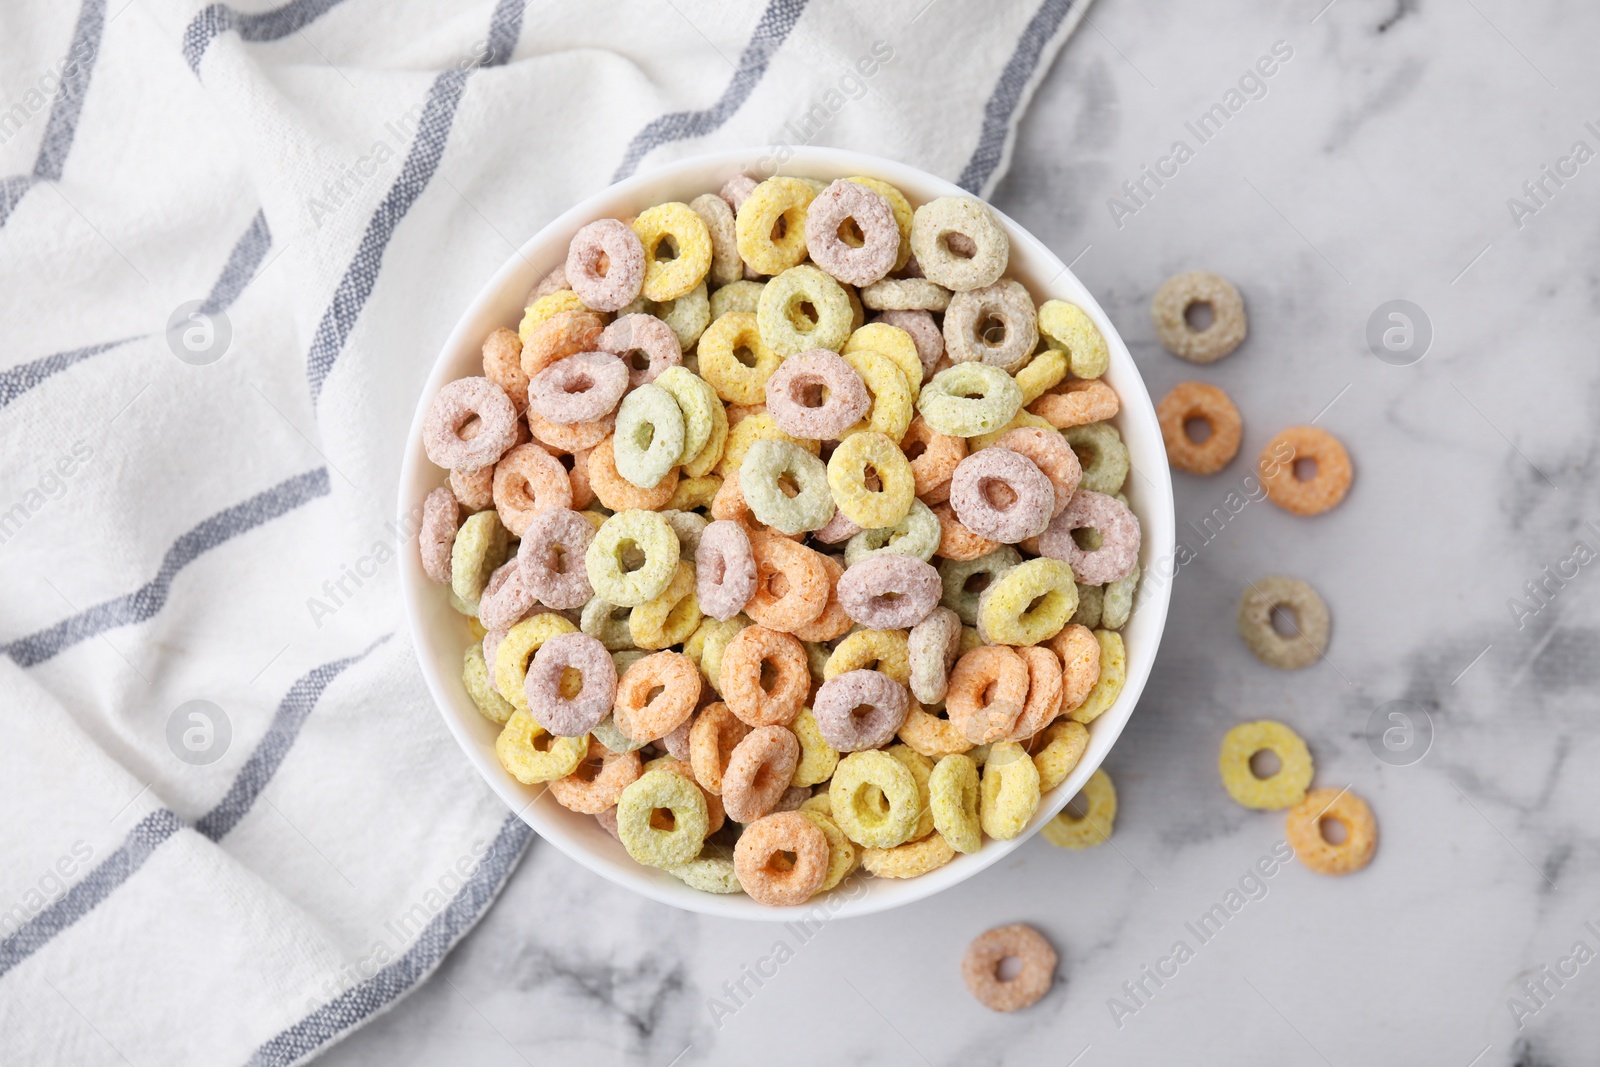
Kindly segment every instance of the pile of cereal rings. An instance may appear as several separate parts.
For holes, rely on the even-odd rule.
[[[500,726],[495,752],[508,774],[595,818],[633,858],[708,893],[744,893],[767,906],[799,905],[860,869],[879,878],[912,878],[1026,829],[1046,793],[1064,782],[1088,746],[1088,725],[1116,702],[1127,673],[1122,635],[1139,581],[1140,523],[1122,492],[1129,471],[1105,339],[1081,307],[1035,297],[1008,276],[1009,236],[985,202],[955,195],[915,206],[894,186],[868,176],[832,181],[735,176],[718,192],[584,225],[571,241],[565,264],[534,286],[518,329],[498,328],[483,343],[483,374],[445,384],[425,420],[424,451],[449,477],[424,500],[421,565],[482,639],[464,650],[462,684],[484,716]]]

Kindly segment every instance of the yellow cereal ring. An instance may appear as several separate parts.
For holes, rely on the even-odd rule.
[[[1051,724],[1038,735],[1033,761],[1039,772],[1041,792],[1053,789],[1068,777],[1080,760],[1088,744],[1089,735],[1085,726],[1077,721],[1063,720]]]
[[[913,878],[927,873],[949,862],[955,855],[954,849],[940,833],[930,833],[922,838],[888,849],[865,849],[862,858],[862,866],[875,876],[886,878]]]
[[[618,837],[631,857],[642,864],[663,867],[686,863],[699,855],[708,831],[710,819],[705,795],[692,777],[666,767],[658,767],[647,771],[623,790],[616,807]],[[671,812],[670,820],[657,815],[658,808]]]
[[[828,816],[831,820],[831,806],[828,791],[824,789],[803,802],[799,810],[806,811],[813,811]]]
[[[1263,720],[1238,724],[1227,732],[1222,742],[1219,759],[1219,771],[1226,790],[1237,803],[1256,810],[1280,810],[1298,804],[1305,796],[1313,776],[1313,762],[1306,744],[1292,729],[1276,721]],[[1281,763],[1278,771],[1267,778],[1257,777],[1250,766],[1252,757],[1260,751],[1272,751]]]
[[[658,650],[682,643],[694,633],[703,618],[697,602],[695,569],[691,562],[680,558],[674,573],[667,586],[660,594],[643,604],[633,607],[629,616],[629,631],[635,646],[640,649]]]
[[[685,465],[703,450],[712,435],[714,427],[713,407],[720,405],[714,389],[707,382],[682,366],[673,366],[664,371],[651,383],[666,391],[676,403],[683,417],[685,430],[684,443],[677,462]]]
[[[931,809],[929,780],[934,764],[930,758],[917,752],[904,744],[895,744],[883,750],[903,763],[911,772],[918,788],[920,811],[917,824],[912,833],[912,841],[918,840],[933,832],[935,828]]]
[[[866,431],[882,433],[895,443],[904,438],[914,415],[913,394],[905,375],[892,359],[875,349],[860,348],[842,354],[844,359],[861,377],[872,399],[866,418],[843,432],[842,437]]]
[[[800,263],[806,258],[805,225],[808,208],[817,191],[800,179],[774,176],[757,185],[740,206],[736,218],[736,241],[741,259],[760,275],[776,275]],[[783,228],[780,236],[773,237],[781,219]]]
[[[510,628],[497,647],[495,656],[494,677],[495,687],[501,696],[519,711],[527,711],[529,706],[524,685],[529,662],[546,640],[557,635],[577,632],[577,627],[564,617],[550,613],[542,613],[520,621]]]
[[[914,211],[904,194],[897,188],[876,178],[860,176],[853,176],[845,180],[861,185],[881,195],[888,201],[900,234],[900,244],[892,271],[897,271],[904,267],[911,254],[910,236]]]
[[[1069,361],[1066,354],[1057,349],[1049,348],[1035,355],[1028,364],[1016,372],[1015,379],[1022,392],[1024,406],[1041,396],[1045,391],[1058,384],[1064,379],[1069,369]]]
[[[821,441],[803,440],[792,437],[779,428],[772,416],[763,411],[748,416],[738,422],[729,432],[717,470],[723,478],[737,481],[745,454],[756,441],[766,439],[787,441],[798,445],[814,455],[820,455]]]
[[[854,310],[848,294],[833,278],[814,266],[803,264],[787,269],[767,283],[762,290],[757,312],[757,320],[761,336],[768,346],[784,357],[813,349],[840,350],[854,328]]]
[[[583,761],[588,751],[589,736],[573,737],[551,737],[543,750],[535,743],[548,733],[535,721],[527,707],[517,709],[506,722],[495,742],[496,754],[503,768],[520,782],[530,785],[553,781],[573,773]]]
[[[1079,379],[1099,378],[1109,368],[1109,354],[1105,340],[1087,313],[1075,305],[1054,299],[1045,302],[1038,310],[1038,329],[1053,348],[1063,349],[1068,357],[1072,374]]]
[[[801,754],[790,781],[790,786],[809,787],[828,780],[832,776],[839,760],[839,753],[829,745],[822,735],[812,711],[807,706],[788,727],[800,742]]]
[[[853,433],[838,444],[827,463],[828,483],[839,511],[863,529],[875,529],[893,526],[906,517],[915,498],[915,481],[910,462],[890,437],[878,432]],[[868,488],[867,476],[869,467],[875,473],[880,485],[878,489]]]
[[[465,652],[463,671],[463,685],[479,711],[492,722],[503,725],[515,711],[514,707],[501,696],[490,677],[481,640],[470,645]]]
[[[706,277],[712,261],[712,241],[704,222],[686,203],[670,202],[648,208],[634,220],[633,229],[643,245],[645,256],[645,269],[641,296],[652,301],[668,301],[689,293]],[[667,242],[676,254],[672,259],[660,259],[658,255],[662,242]]]
[[[657,597],[673,579],[680,556],[680,544],[676,533],[664,517],[653,511],[626,510],[609,517],[598,530],[585,555],[585,570],[594,594],[615,606],[634,607]],[[623,557],[635,548],[646,557],[642,565],[632,569]]]
[[[1019,410],[1012,420],[999,429],[989,433],[978,435],[968,440],[969,453],[989,447],[994,444],[1006,433],[1014,429],[1024,427],[1033,427],[1048,430],[1052,432],[1059,432],[1055,426],[1040,416],[1025,410]]]
[[[829,787],[831,817],[851,841],[868,848],[890,848],[909,840],[919,820],[921,806],[915,780],[910,770],[900,761],[880,750],[865,750],[849,754],[840,760]]]
[[[982,774],[979,809],[981,827],[989,836],[999,840],[1007,840],[1019,836],[1037,809],[1040,799],[1040,776],[1031,758],[1020,744],[1008,740],[992,743]]]
[[[909,685],[910,667],[908,633],[903,630],[873,630],[861,629],[848,635],[838,643],[824,666],[824,680],[830,680],[852,670],[865,669],[877,670],[899,683]]]
[[[699,373],[723,401],[749,405],[764,403],[766,381],[782,362],[782,357],[763,340],[755,314],[729,313],[714,321],[701,336],[698,346]],[[748,360],[739,358],[741,352],[746,353]]]
[[[981,636],[992,643],[1022,646],[1035,645],[1054,637],[1067,623],[1076,609],[1078,594],[1071,567],[1061,561],[1042,557],[1028,560],[1004,573],[980,594],[978,609],[978,629]]]
[[[693,458],[681,467],[682,478],[693,479],[705,476],[719,464],[725,449],[730,430],[728,417],[720,397],[711,409],[713,424],[711,434],[702,450]]]
[[[1066,808],[1043,825],[1040,830],[1041,836],[1052,845],[1065,848],[1080,849],[1096,846],[1109,839],[1112,833],[1117,807],[1116,793],[1110,778],[1103,769],[1097,769],[1087,782],[1081,793],[1087,809],[1083,817],[1076,817]]]
[[[704,617],[700,625],[685,643],[684,653],[697,663],[705,680],[715,692],[721,695],[720,676],[722,656],[729,642],[743,629],[752,624],[750,619],[741,613],[726,621],[719,621],[710,617]]]
[[[846,356],[857,350],[872,350],[888,357],[901,372],[910,392],[910,398],[913,403],[920,392],[923,369],[914,340],[905,330],[885,322],[874,322],[857,328],[843,346],[840,354]]]
[[[688,511],[698,509],[708,509],[722,485],[722,478],[713,476],[681,478],[665,510]]]
[[[979,777],[976,764],[964,754],[953,754],[942,757],[932,771],[929,782],[930,802],[935,828],[956,852],[969,853],[978,851],[982,842],[982,829],[979,812]]]
[[[535,301],[526,308],[518,328],[519,339],[525,346],[530,336],[537,327],[556,314],[568,311],[588,311],[575,292],[569,289],[562,289],[546,295]]]
[[[1126,654],[1124,644],[1120,634],[1114,631],[1096,630],[1093,634],[1100,646],[1100,670],[1098,679],[1083,703],[1068,712],[1070,719],[1087,724],[1104,712],[1115,702],[1126,681]]]
[[[487,634],[487,630],[475,616],[467,619],[469,629],[474,639],[480,641]]]
[[[861,854],[825,810],[809,809],[802,805],[801,812],[822,830],[827,840],[829,857],[827,873],[818,892],[824,892],[833,888],[861,864]]]

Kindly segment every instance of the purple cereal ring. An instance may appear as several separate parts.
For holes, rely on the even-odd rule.
[[[523,532],[517,557],[525,588],[543,604],[558,610],[579,608],[593,597],[585,566],[585,554],[595,535],[595,527],[580,513],[567,509],[549,509],[537,513]]]
[[[516,442],[518,421],[517,412],[508,394],[486,377],[466,377],[447,383],[438,392],[423,429],[423,442],[427,458],[439,467],[474,471],[493,464]],[[476,420],[476,425],[469,438],[462,431]]]
[[[835,544],[849,539],[862,531],[862,527],[850,520],[842,511],[836,510],[833,517],[822,527],[812,533],[812,538],[824,544]]]
[[[613,411],[628,388],[630,375],[626,366],[618,356],[603,351],[579,353],[563,358],[541,372],[530,381],[528,390],[529,406],[550,422],[567,425],[597,421]]]
[[[837,596],[840,604],[851,619],[870,629],[884,630],[908,629],[923,621],[938,604],[942,594],[942,583],[938,570],[917,556],[888,553],[869,557],[849,566],[837,582]]]
[[[536,652],[527,672],[524,687],[531,715],[546,730],[557,737],[583,737],[610,714],[615,699],[618,677],[611,655],[600,641],[584,633],[566,633],[547,639]],[[563,697],[560,692],[563,674],[569,667],[582,675],[581,689],[575,697]]]
[[[971,454],[959,463],[951,479],[949,501],[961,524],[981,537],[1007,544],[1013,544],[1042,533],[1050,525],[1055,503],[1054,485],[1033,461],[1017,452],[996,445]]]
[[[789,729],[778,725],[756,727],[734,746],[722,776],[720,796],[727,816],[737,822],[749,824],[772,810],[788,787],[801,753],[799,741]]]
[[[937,607],[910,631],[908,643],[911,692],[918,700],[926,704],[935,704],[944,700],[948,690],[949,673],[958,658],[962,624],[957,613],[947,607]]]
[[[690,731],[699,714],[697,710],[665,736],[658,741],[673,758],[689,763],[691,755]]]
[[[682,364],[682,347],[671,327],[655,316],[638,313],[621,316],[601,332],[597,346],[600,350],[618,356],[627,368],[629,389],[651,382],[668,368]]]
[[[460,509],[457,499],[448,488],[442,486],[430,492],[424,501],[419,535],[419,547],[424,574],[436,583],[449,584],[451,580],[453,544],[460,522]]]
[[[879,313],[876,320],[900,328],[910,335],[916,346],[919,358],[923,368],[923,380],[928,381],[945,350],[944,337],[940,326],[934,322],[931,312],[923,310],[891,310]]]
[[[1039,538],[1039,554],[1067,562],[1075,580],[1084,585],[1100,585],[1119,580],[1131,573],[1137,561],[1141,543],[1141,527],[1138,519],[1128,507],[1114,497],[1101,493],[1080,489]],[[1072,537],[1072,530],[1089,527],[1101,533],[1101,546],[1093,550],[1082,549]]]
[[[981,361],[1013,373],[1025,364],[1033,354],[1038,342],[1037,313],[1031,297],[1026,288],[1016,281],[1003,279],[990,285],[952,295],[943,320],[944,348],[954,363]],[[999,323],[996,330],[990,323]]]
[[[721,621],[726,621],[743,610],[755,593],[757,581],[757,569],[749,536],[744,526],[736,520],[720,519],[707,525],[701,535],[695,559],[697,601],[701,612]]]
[[[738,174],[727,180],[721,188],[718,195],[722,197],[736,213],[744,201],[756,187],[759,183],[748,175]]]
[[[870,407],[871,399],[861,375],[837,353],[824,349],[814,349],[786,358],[765,382],[766,409],[781,430],[796,438],[811,440],[831,440],[863,418]]]
[[[824,740],[838,752],[851,752],[877,748],[889,742],[903,723],[909,709],[909,695],[905,687],[887,675],[875,670],[858,669],[843,673],[821,684],[813,704],[813,713]]]
[[[645,273],[645,256],[642,243],[633,228],[617,219],[605,218],[590,223],[579,230],[570,243],[564,270],[567,283],[587,308],[609,312],[619,310],[639,297]]]
[[[805,232],[807,250],[815,263],[837,280],[858,286],[868,285],[883,278],[894,265],[900,246],[900,232],[890,204],[882,195],[858,183],[846,180],[836,180],[813,199],[806,211]],[[840,229],[852,219],[865,241],[858,247],[853,247],[840,237]]]
[[[492,678],[496,654],[500,643],[506,635],[507,631],[503,629],[492,629],[486,631],[481,644],[486,663],[489,667]]]
[[[490,631],[505,631],[528,615],[536,607],[537,599],[527,589],[522,577],[519,560],[513,558],[500,566],[492,573],[479,602],[478,620]]]
[[[781,812],[798,810],[813,794],[810,786],[791,786],[784,790],[773,807],[772,812]]]

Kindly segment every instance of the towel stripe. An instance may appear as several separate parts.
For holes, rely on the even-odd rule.
[[[141,335],[93,345],[54,354],[0,372],[0,410],[7,406],[19,397],[50,377],[88,358],[127,344],[146,335]]]
[[[491,19],[488,41],[488,55],[482,64],[486,67],[498,67],[508,63],[520,38],[524,12],[529,5],[529,0],[499,0]]]
[[[744,102],[764,75],[771,58],[781,46],[805,9],[808,0],[770,0],[745,49],[734,73],[722,95],[709,109],[669,113],[652,120],[635,135],[611,180],[616,183],[630,176],[649,152],[666,143],[706,135],[718,129]]]
[[[432,918],[406,953],[359,986],[335,998],[263,1044],[248,1061],[247,1067],[289,1067],[303,1062],[316,1051],[377,1014],[427,976],[490,905],[532,837],[532,830],[515,814],[509,815],[475,872],[445,908]]]
[[[0,182],[0,228],[4,227],[12,211],[33,184],[40,180],[54,181],[61,179],[66,158],[71,149],[96,60],[99,54],[105,21],[105,0],[84,0],[64,62],[78,58],[69,73],[64,69],[52,103],[45,131],[31,174],[11,176]]]
[[[223,3],[213,3],[198,13],[185,29],[182,47],[185,59],[193,72],[198,76],[201,62],[212,41],[223,33],[237,30],[242,40],[254,43],[275,41],[299,31],[345,0],[292,0],[280,7],[259,13],[242,13]]]
[[[1011,128],[1011,122],[1046,45],[1054,36],[1073,5],[1074,0],[1044,0],[1025,28],[987,103],[978,145],[956,182],[963,188],[978,195],[1002,160]]]
[[[175,576],[186,566],[211,549],[331,492],[327,468],[318,468],[293,477],[208,518],[178,538],[166,552],[156,577],[132,593],[96,605],[47,628],[9,643],[0,648],[24,669],[46,661],[64,650],[115,627],[140,623],[154,616],[165,605]]]

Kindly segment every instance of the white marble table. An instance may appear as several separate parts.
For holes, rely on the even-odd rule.
[[[1232,519],[1177,576],[1169,626],[1150,687],[1107,766],[1121,792],[1114,846],[1071,854],[1033,840],[1009,860],[939,898],[883,916],[829,924],[807,942],[781,927],[711,921],[643,902],[536,842],[497,906],[424,988],[323,1059],[324,1064],[712,1063],[1081,1064],[1211,1063],[1520,1065],[1594,1063],[1600,1039],[1600,965],[1571,959],[1576,942],[1600,952],[1600,741],[1592,689],[1600,674],[1600,566],[1582,566],[1539,605],[1524,590],[1584,545],[1600,552],[1595,436],[1600,379],[1594,355],[1600,162],[1561,164],[1579,140],[1600,151],[1600,80],[1586,44],[1600,38],[1600,8],[1481,0],[1352,0],[1188,5],[1099,0],[1035,98],[998,203],[1069,259],[1125,335],[1155,395],[1190,377],[1226,387],[1246,418],[1241,458],[1212,479],[1176,475],[1179,523],[1210,513],[1277,429],[1315,419],[1348,443],[1358,474],[1343,506],[1313,521],[1254,504]],[[1315,752],[1318,784],[1350,787],[1370,801],[1382,828],[1378,857],[1363,874],[1331,880],[1291,864],[1203,946],[1186,929],[1283,837],[1282,817],[1238,808],[1219,787],[1217,742],[1232,723],[1262,716],[1292,723]],[[1233,617],[1244,582],[1272,572],[1305,577],[1326,595],[1335,623],[1327,660],[1290,675],[1257,664],[1234,634]],[[1181,364],[1158,346],[1146,307],[1164,276],[1204,266],[1237,282],[1251,310],[1250,339],[1210,369]],[[1012,1017],[991,1015],[965,994],[956,964],[972,935],[1007,920],[1035,923],[1061,949],[1060,983],[1042,1003]],[[1395,297],[1415,301],[1432,323],[1432,349],[1408,367],[1381,363],[1364,341],[1369,314]],[[1372,709],[1402,698],[1432,716],[1432,750],[1409,767],[1381,763],[1367,741]],[[1185,130],[1280,40],[1293,54],[1205,145]],[[1106,198],[1181,139],[1196,150],[1171,179],[1115,221]],[[708,1005],[783,938],[794,955],[718,1026]],[[1196,952],[1177,974],[1135,1001],[1123,990],[1183,938]],[[1578,171],[1533,200],[1522,189],[1548,166]],[[1113,1022],[1110,997],[1136,1009]]]

